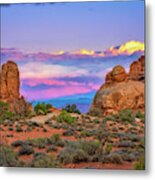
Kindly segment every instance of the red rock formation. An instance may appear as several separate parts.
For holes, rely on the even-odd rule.
[[[137,61],[133,62],[130,66],[129,78],[133,80],[142,81],[144,82],[144,61],[145,57],[143,56]]]
[[[127,79],[127,75],[125,71],[124,67],[123,67],[119,65],[117,66],[115,66],[111,72],[110,72],[106,75],[105,82],[109,84],[110,83],[121,82],[126,80]]]
[[[9,109],[13,112],[21,114],[25,114],[31,107],[30,107],[31,105],[27,103],[26,102],[23,96],[20,96],[20,85],[19,72],[17,64],[12,61],[8,61],[7,63],[2,65],[0,77],[0,101],[8,102],[9,104]]]
[[[20,87],[19,72],[17,65],[13,62],[12,61],[8,61],[7,63],[2,65],[1,80],[1,99],[5,101],[16,99],[18,99],[20,96],[19,89]]]
[[[100,115],[105,116],[111,114],[115,114],[119,112],[120,110],[127,109],[140,110],[144,111],[144,60],[144,56],[142,56],[139,60],[132,63],[130,67],[130,71],[128,75],[125,71],[125,69],[121,66],[117,66],[113,68],[113,70],[106,75],[105,82],[100,88],[97,92],[95,96],[92,104],[90,108],[89,113],[93,115]]]

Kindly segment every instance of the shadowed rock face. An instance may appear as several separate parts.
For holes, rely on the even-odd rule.
[[[144,56],[142,56],[139,60],[134,62],[130,65],[130,69],[129,74],[126,73],[124,68],[121,66],[117,66],[113,68],[113,70],[106,75],[105,82],[100,88],[97,92],[95,96],[92,104],[90,108],[89,113],[93,115],[97,115],[98,114],[104,116],[118,113],[120,110],[127,109],[140,110],[144,111]]]
[[[12,61],[8,61],[7,63],[2,65],[0,77],[0,101],[7,102],[9,103],[9,107],[10,111],[21,114],[25,114],[31,107],[30,108],[30,104],[26,103],[26,102],[23,96],[20,96],[20,83],[19,72],[17,64]]]

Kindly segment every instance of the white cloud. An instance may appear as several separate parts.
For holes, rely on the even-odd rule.
[[[69,77],[73,77],[83,75],[87,75],[89,74],[87,70],[85,69],[80,69],[74,66],[68,66],[58,65],[50,64],[46,64],[42,62],[30,62],[20,66],[20,69],[21,75],[20,75],[22,79],[29,78],[49,78],[60,77],[64,77],[68,76]]]

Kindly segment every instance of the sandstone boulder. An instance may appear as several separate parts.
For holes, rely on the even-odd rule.
[[[113,68],[113,70],[106,75],[105,82],[100,88],[97,92],[95,96],[92,104],[90,108],[89,113],[92,115],[99,115],[103,116],[115,114],[119,112],[120,110],[127,109],[140,110],[144,111],[144,60],[144,56],[142,56],[139,60],[132,63],[130,67],[130,71],[129,74],[126,73],[124,68],[121,66],[117,66]]]
[[[119,65],[117,66],[115,66],[112,71],[107,74],[105,80],[105,82],[109,84],[110,83],[121,82],[126,80],[127,78],[127,74],[124,68],[125,67],[123,67]]]
[[[97,113],[104,116],[109,115],[115,114],[121,110],[126,109],[131,109],[135,110],[139,109],[143,111],[144,109],[144,84],[141,82],[131,81],[126,82],[121,82],[114,85],[108,87],[106,86],[102,86],[102,87],[97,93],[90,108],[90,109],[89,113],[93,115],[97,115]]]

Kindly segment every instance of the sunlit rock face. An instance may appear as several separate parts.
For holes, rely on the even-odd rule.
[[[144,81],[145,77],[144,70],[144,57],[143,55],[140,59],[134,62],[130,65],[130,69],[129,74],[126,73],[124,68],[121,66],[117,66],[113,68],[113,70],[106,75],[105,83],[103,84],[97,92],[93,100],[93,102],[90,108],[89,113],[93,115],[97,115],[98,114],[103,116],[115,114],[119,112],[120,110],[127,109],[140,110],[144,111]]]

